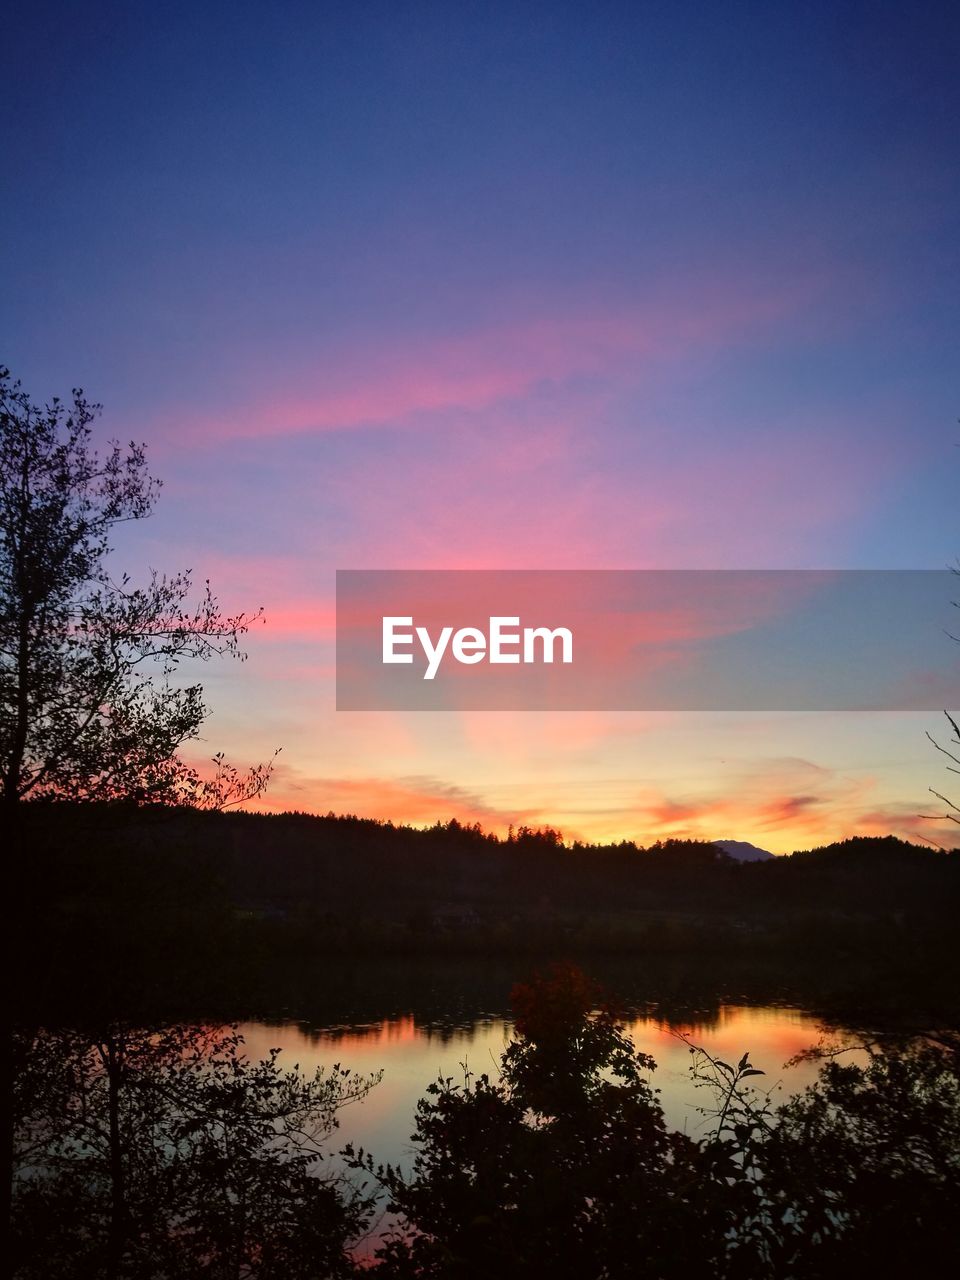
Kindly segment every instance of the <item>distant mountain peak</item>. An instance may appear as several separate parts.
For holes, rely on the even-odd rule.
[[[768,860],[776,856],[770,852],[748,842],[730,839],[720,839],[711,842],[733,859],[743,862],[754,862]]]

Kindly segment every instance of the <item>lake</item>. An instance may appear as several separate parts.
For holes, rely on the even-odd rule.
[[[339,1127],[327,1140],[328,1170],[344,1171],[337,1153],[347,1143],[369,1152],[374,1162],[411,1170],[417,1102],[439,1077],[461,1084],[465,1074],[496,1076],[502,1054],[512,1035],[511,987],[547,967],[545,958],[497,955],[482,959],[429,956],[356,960],[320,956],[254,957],[244,968],[193,966],[194,983],[177,990],[128,984],[126,1007],[114,993],[88,988],[87,1007],[60,1013],[61,1025],[82,1027],[105,1017],[148,1029],[166,1025],[237,1026],[250,1059],[257,1061],[278,1050],[280,1066],[309,1074],[337,1065],[364,1078],[382,1072],[382,1078],[364,1098],[340,1110]],[[716,1095],[692,1078],[691,1044],[730,1063],[745,1055],[765,1073],[749,1081],[776,1106],[815,1080],[819,1062],[796,1056],[820,1044],[917,1035],[920,1030],[954,1025],[955,984],[950,979],[942,991],[935,969],[918,974],[892,950],[884,957],[855,957],[819,948],[788,958],[703,955],[579,957],[579,966],[609,994],[635,1047],[657,1062],[651,1077],[670,1127],[698,1138],[713,1131]],[[391,1222],[382,1211],[354,1252],[359,1260],[369,1260]]]
[[[510,1037],[511,1024],[507,1019],[478,1016],[473,1023],[443,1026],[432,1022],[420,1023],[414,1014],[372,1023],[313,1026],[295,1022],[246,1022],[239,1025],[251,1058],[265,1057],[272,1047],[281,1049],[280,1062],[311,1074],[317,1068],[338,1064],[363,1075],[383,1069],[383,1079],[365,1099],[342,1111],[334,1146],[345,1140],[369,1149],[378,1160],[409,1166],[416,1104],[428,1085],[442,1076],[461,1083],[465,1067],[475,1075],[497,1076],[499,1059]],[[651,1081],[659,1091],[667,1123],[694,1136],[702,1135],[708,1123],[697,1109],[711,1103],[709,1091],[697,1087],[690,1074],[691,1051],[680,1035],[725,1061],[736,1062],[745,1051],[766,1076],[753,1079],[777,1103],[804,1087],[816,1077],[819,1064],[809,1061],[787,1066],[788,1060],[837,1030],[828,1029],[813,1015],[791,1006],[722,1006],[711,1023],[671,1022],[651,1016],[627,1021],[633,1044],[658,1062]]]

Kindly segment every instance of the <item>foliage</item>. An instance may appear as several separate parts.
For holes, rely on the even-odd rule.
[[[143,445],[112,443],[102,457],[91,446],[91,425],[99,410],[75,389],[70,407],[55,399],[43,409],[34,405],[5,369],[0,369],[0,771],[7,808],[26,798],[189,803],[220,807],[259,793],[270,769],[260,768],[243,777],[217,756],[214,779],[205,781],[177,757],[178,748],[196,735],[207,712],[198,683],[179,688],[172,679],[181,661],[239,654],[238,640],[260,614],[224,616],[207,582],[198,602],[191,604],[191,572],[165,576],[153,571],[145,585],[133,586],[126,575],[115,581],[106,567],[112,533],[122,522],[143,520],[151,513],[160,485],[147,472]]]
[[[458,1276],[547,1274],[558,1277],[684,1275],[699,1264],[716,1272],[729,1247],[728,1238],[753,1192],[739,1177],[727,1146],[707,1146],[667,1129],[655,1092],[647,1079],[653,1060],[635,1050],[611,1007],[593,1007],[599,993],[575,968],[560,966],[513,992],[518,1013],[516,1037],[504,1054],[500,1080],[465,1073],[462,1086],[441,1078],[418,1107],[415,1161],[411,1178],[390,1167],[375,1169],[365,1152],[351,1153],[356,1166],[378,1174],[403,1225],[380,1252],[385,1275]]]
[[[746,1152],[754,1139],[763,1137],[770,1131],[770,1105],[768,1096],[758,1099],[753,1087],[743,1085],[746,1079],[765,1075],[764,1071],[752,1065],[748,1053],[744,1053],[735,1066],[710,1054],[701,1046],[692,1045],[685,1035],[679,1035],[690,1047],[692,1079],[697,1087],[705,1087],[714,1095],[715,1105],[700,1108],[701,1114],[715,1121],[711,1141],[718,1142],[729,1136],[735,1140],[742,1152]]]
[[[501,1062],[502,1078],[512,1093],[525,1101],[526,1105],[545,1117],[569,1116],[589,1106],[609,1087],[611,1079],[637,1088],[642,1096],[651,1096],[643,1075],[656,1067],[651,1057],[636,1051],[598,985],[574,964],[554,964],[546,974],[536,973],[530,982],[515,984],[511,994],[516,1036],[506,1049]]]
[[[960,1211],[960,1073],[957,1055],[931,1043],[874,1053],[865,1065],[832,1059],[825,1063],[814,1085],[778,1109],[776,1121],[756,1155],[769,1218],[776,1225],[781,1273],[818,1277],[845,1273],[878,1274],[901,1269],[911,1274],[960,1260],[960,1245],[956,1225]]]
[[[885,1257],[903,1266],[960,1261],[954,1224],[960,1205],[960,1087],[956,1057],[937,1045],[880,1054],[866,1064],[828,1062],[815,1086],[778,1109],[751,1082],[764,1073],[745,1054],[733,1065],[690,1045],[694,1080],[710,1089],[714,1102],[701,1110],[711,1123],[704,1138],[668,1131],[656,1093],[647,1080],[654,1062],[634,1049],[622,1025],[593,985],[572,966],[560,966],[515,990],[516,1036],[503,1055],[499,1080],[465,1071],[462,1085],[442,1077],[418,1106],[413,1171],[374,1166],[369,1154],[348,1150],[354,1165],[380,1178],[399,1223],[379,1252],[380,1274],[393,1277],[555,1276],[592,1280],[634,1276],[671,1277],[699,1273],[725,1278],[822,1277],[881,1273]]]
[[[245,1058],[238,1033],[177,1026],[156,1033],[115,1025],[97,1033],[43,1032],[20,1044],[18,1156],[14,1225],[19,1277],[92,1276],[316,1277],[349,1274],[348,1243],[362,1231],[371,1206],[342,1176],[321,1172],[326,1140],[337,1125],[337,1111],[367,1094],[378,1077],[360,1078],[338,1067],[309,1076],[281,1067],[275,1051],[258,1063]]]
[[[375,1165],[369,1154],[346,1147],[347,1166],[385,1188],[396,1225],[379,1247],[375,1273],[394,1278],[546,1275],[581,1280],[704,1274],[723,1280],[770,1280],[942,1269],[960,1261],[955,1225],[960,1208],[960,1079],[955,1035],[874,1050],[853,1062],[829,1055],[813,1086],[776,1108],[748,1054],[728,1063],[691,1044],[692,1075],[710,1094],[705,1132],[695,1137],[668,1129],[651,1076],[655,1064],[635,1049],[614,1007],[580,970],[562,964],[514,988],[515,1032],[495,1077],[464,1071],[462,1082],[441,1077],[419,1103],[411,1172]],[[357,1271],[348,1250],[370,1219],[372,1200],[322,1161],[340,1109],[373,1084],[339,1069],[310,1078],[282,1070],[276,1056],[251,1064],[236,1033],[177,1027],[154,1033],[113,1025],[97,1033],[42,1032],[21,1043],[16,1220],[19,1277],[322,1277]]]

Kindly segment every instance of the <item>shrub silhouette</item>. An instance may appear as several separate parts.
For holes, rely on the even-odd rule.
[[[378,1252],[380,1274],[391,1277],[547,1276],[580,1280],[701,1275],[739,1279],[875,1274],[886,1259],[937,1264],[960,1260],[954,1224],[960,1211],[960,1086],[955,1055],[930,1045],[878,1054],[866,1066],[828,1062],[815,1085],[777,1111],[745,1081],[760,1073],[745,1053],[735,1067],[693,1048],[693,1074],[715,1086],[714,1128],[699,1140],[668,1129],[650,1076],[654,1061],[635,1050],[613,1007],[578,969],[564,964],[514,989],[515,1037],[503,1054],[499,1079],[464,1071],[462,1083],[441,1077],[418,1106],[413,1170],[408,1177],[392,1167],[375,1168],[369,1154],[347,1150],[354,1165],[376,1175],[386,1189],[398,1225]]]
[[[462,1085],[449,1078],[436,1081],[418,1107],[415,1163],[410,1179],[389,1168],[377,1171],[404,1226],[381,1249],[381,1265],[387,1275],[458,1276],[545,1274],[556,1277],[687,1275],[692,1266],[705,1266],[715,1275],[731,1250],[729,1236],[749,1211],[755,1188],[740,1172],[730,1144],[706,1145],[667,1129],[657,1096],[648,1079],[654,1061],[634,1048],[619,1019],[591,982],[573,966],[558,966],[514,990],[517,1036],[504,1053],[500,1080],[465,1073]],[[354,1163],[373,1171],[368,1157],[357,1152]]]

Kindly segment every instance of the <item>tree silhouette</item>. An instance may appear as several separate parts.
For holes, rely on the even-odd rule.
[[[125,575],[116,580],[107,568],[113,530],[123,523],[148,517],[161,485],[147,471],[143,445],[112,443],[102,456],[91,445],[91,424],[100,410],[75,389],[69,406],[55,399],[42,408],[0,367],[0,825],[10,900],[23,902],[27,856],[23,824],[24,800],[183,804],[219,807],[256,796],[268,780],[269,765],[241,775],[218,755],[213,778],[206,781],[177,754],[183,743],[196,737],[207,712],[199,683],[177,686],[173,678],[181,660],[240,654],[239,640],[260,613],[224,616],[208,584],[192,605],[190,571],[167,577],[152,571],[145,585],[135,587]],[[11,1094],[12,1030],[8,1024],[0,1051],[0,1097],[4,1101],[3,1146],[0,1156],[0,1220],[5,1228],[9,1218],[12,1160]],[[14,931],[6,930],[6,972],[16,963]]]
[[[929,787],[930,792],[947,806],[945,813],[925,816],[943,820],[948,820],[960,825],[960,806],[933,787]],[[947,766],[950,772],[960,774],[960,755],[939,743],[928,731],[927,736],[937,750],[947,757],[952,763]],[[945,711],[945,715],[953,732],[954,736],[950,741],[950,746],[960,747],[960,727],[955,719]]]
[[[375,1169],[365,1152],[349,1152],[357,1166],[381,1178],[401,1226],[380,1251],[382,1273],[400,1277],[525,1277],[537,1274],[580,1280],[585,1277],[689,1276],[695,1267],[716,1275],[730,1250],[730,1234],[745,1217],[754,1193],[749,1181],[739,1176],[729,1143],[706,1145],[667,1129],[657,1096],[648,1079],[654,1061],[636,1050],[603,994],[573,965],[559,965],[513,990],[517,1033],[501,1059],[500,1080],[465,1073],[462,1087],[443,1077],[418,1105],[414,1166],[410,1177],[391,1167]]]
[[[327,1139],[337,1126],[337,1112],[368,1094],[379,1076],[359,1077],[337,1066],[310,1076],[281,1067],[275,1050],[259,1062],[244,1056],[242,1038],[234,1030],[179,1025],[151,1031],[113,1022],[91,1030],[41,1031],[19,1039],[18,1174],[14,1213],[15,1272],[25,1280],[53,1276],[101,1275],[108,1278],[159,1276],[301,1280],[353,1274],[347,1244],[363,1230],[371,1205],[362,1192],[325,1166]]]
[[[69,408],[56,399],[43,409],[34,405],[6,370],[0,370],[0,777],[8,827],[17,804],[28,798],[222,804],[258,793],[268,772],[261,768],[242,780],[220,759],[216,779],[207,785],[176,754],[183,743],[196,736],[207,711],[199,684],[176,687],[172,678],[181,660],[240,654],[238,639],[261,614],[223,615],[207,581],[198,603],[190,604],[191,571],[168,577],[153,571],[145,585],[133,586],[126,575],[115,581],[107,567],[111,533],[119,524],[148,517],[161,485],[147,473],[144,446],[131,443],[125,451],[114,441],[102,457],[91,446],[91,424],[100,410],[76,390]]]
[[[938,752],[946,756],[950,763],[946,766],[951,773],[960,773],[960,754],[950,748],[955,747],[960,748],[960,728],[956,719],[945,710],[944,714],[954,735],[947,747],[942,746],[928,731],[926,735]],[[925,817],[940,820],[947,820],[960,825],[960,805],[931,786],[929,791],[947,806],[945,812],[941,814],[922,815]],[[951,570],[955,575],[960,576],[960,565]],[[960,636],[950,633],[952,638],[960,644]],[[960,610],[960,600],[955,600],[952,604]]]
[[[775,1275],[823,1276],[933,1273],[957,1267],[960,1251],[956,1225],[960,1204],[960,1063],[955,1036],[936,1044],[926,1040],[879,1049],[865,1047],[866,1062],[841,1061],[839,1053],[831,1052],[815,1083],[781,1106],[754,1153],[757,1180],[762,1189]]]

